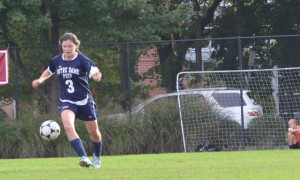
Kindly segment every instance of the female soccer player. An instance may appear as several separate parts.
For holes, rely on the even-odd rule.
[[[62,122],[71,146],[80,157],[79,165],[83,167],[88,167],[92,165],[95,168],[100,168],[101,162],[102,137],[97,122],[97,110],[91,92],[89,88],[88,77],[98,82],[101,80],[102,75],[98,68],[94,64],[91,60],[81,53],[79,51],[80,42],[75,34],[71,33],[66,33],[60,38],[59,43],[62,49],[63,53],[52,58],[47,69],[42,74],[40,78],[36,79],[32,82],[32,86],[36,88],[43,82],[49,78],[55,73],[57,74],[60,84],[60,101],[59,108],[61,115]],[[75,118],[78,118],[83,121],[90,136],[94,148],[93,159],[93,163],[88,159],[87,154],[83,146],[82,142],[75,129]]]
[[[288,144],[290,149],[300,149],[300,125],[298,124],[297,123],[296,119],[292,118],[288,121],[289,130],[288,128]]]

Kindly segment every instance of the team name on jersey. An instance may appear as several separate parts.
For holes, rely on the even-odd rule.
[[[71,67],[62,67],[58,69],[57,70],[57,75],[58,75],[62,74],[63,78],[63,79],[67,79],[72,78],[72,74],[80,75],[79,74],[79,69]]]

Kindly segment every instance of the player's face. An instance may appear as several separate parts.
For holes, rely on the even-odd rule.
[[[295,129],[296,127],[296,123],[293,121],[289,121],[288,125],[290,126],[288,127]]]
[[[70,40],[65,40],[67,41],[63,41],[62,44],[62,48],[63,52],[68,59],[68,57],[72,58],[76,52],[77,47],[76,44],[72,43],[74,42]]]

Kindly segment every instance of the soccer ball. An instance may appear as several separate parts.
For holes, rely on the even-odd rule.
[[[44,122],[43,122],[41,126],[40,127],[40,133],[41,137],[45,140],[50,141],[57,139],[60,134],[60,127],[58,123],[53,120],[48,120]]]

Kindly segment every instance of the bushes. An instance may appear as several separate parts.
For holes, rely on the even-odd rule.
[[[177,106],[174,102],[161,102],[153,105],[138,114],[134,115],[131,119],[125,120],[121,122],[102,118],[99,122],[100,129],[103,137],[103,155],[139,154],[148,153],[183,152],[182,140],[180,122]],[[208,139],[223,150],[240,150],[249,147],[257,149],[271,149],[286,146],[286,128],[285,121],[281,117],[265,115],[252,121],[247,130],[243,132],[240,125],[226,117],[221,117],[216,111],[205,109],[192,120],[198,122],[190,127],[195,131],[186,137],[187,142],[189,151],[194,151],[198,144]],[[47,119],[45,115],[40,115],[45,118],[30,119],[26,114],[22,114],[19,121],[16,122],[8,120],[0,121],[0,158],[19,158],[42,157],[55,157],[76,156],[73,150],[70,146],[58,116],[56,121],[61,125],[62,131],[60,137],[55,141],[51,142],[47,142],[41,139],[39,135],[39,128],[42,122]],[[76,128],[86,148],[89,155],[93,153],[93,148],[90,139],[83,122],[76,120]]]
[[[171,102],[162,102],[150,107],[146,113],[143,123],[141,123],[141,130],[143,134],[141,141],[144,148],[144,153],[150,153],[173,152],[182,152],[182,139],[180,125],[180,120],[176,104]]]
[[[220,149],[225,150],[262,149],[285,148],[287,144],[286,139],[286,127],[284,119],[278,116],[265,115],[259,118],[255,118],[248,126],[248,129],[243,129],[238,123],[226,116],[222,116],[222,113],[203,102],[196,110],[191,102],[185,107],[188,109],[194,108],[192,115],[188,113],[183,108],[182,112],[184,119],[185,138],[187,147],[187,151],[194,151],[199,144],[206,141],[210,141]]]
[[[99,120],[99,125],[103,138],[103,155],[137,154],[143,153],[182,152],[182,142],[181,137],[179,115],[178,116],[177,105],[172,102],[167,102],[165,103],[153,106],[145,112],[132,117],[130,120],[122,122],[116,122],[103,118]],[[0,158],[19,158],[42,157],[53,157],[76,156],[68,141],[59,117],[55,118],[62,128],[61,136],[56,140],[52,142],[48,142],[41,139],[39,135],[39,128],[43,121],[47,119],[47,115],[40,115],[41,117],[33,118],[28,115],[28,113],[22,113],[18,121],[9,121],[11,120],[0,121],[0,134],[1,138],[0,149]],[[91,155],[93,151],[92,143],[83,122],[76,120],[75,123],[76,129],[83,142],[88,154]]]
[[[201,117],[198,113],[198,119],[193,122],[188,129],[185,128],[186,133],[187,151],[194,151],[198,145],[205,141],[209,141],[216,145],[217,149],[224,150],[236,150],[243,145],[243,138],[241,128],[239,124],[225,116],[220,116],[220,113],[216,112],[212,110],[213,111],[208,111],[201,113]],[[189,125],[185,124],[187,126]]]
[[[210,114],[209,117],[211,118],[206,122],[204,118],[198,126],[200,132],[198,140],[199,144],[204,141],[208,140],[214,143],[215,145],[223,150],[244,150],[257,149],[255,150],[264,149],[270,149],[287,148],[287,136],[286,138],[287,131],[284,119],[282,117],[266,115],[259,118],[253,119],[251,123],[248,125],[248,129],[243,130],[239,124],[225,117],[221,117],[217,114]],[[192,147],[196,147],[198,144],[192,144]]]
[[[267,149],[278,148],[282,147],[287,146],[287,129],[286,124],[283,118],[278,116],[266,115],[263,116],[255,119],[254,119],[250,125],[248,130],[249,144],[250,146],[254,146],[260,149]]]
[[[144,111],[134,115],[130,120],[123,120],[123,123],[110,121],[107,119],[102,119],[100,122],[100,126],[102,131],[104,143],[105,145],[103,151],[104,154],[128,154],[151,153],[176,152],[182,152],[182,141],[180,127],[180,122],[178,113],[177,106],[174,102],[161,102],[149,107],[149,108]]]
[[[22,120],[18,121],[8,121],[8,120],[0,122],[0,137],[1,135],[0,142],[1,140],[0,147],[0,158],[20,158],[41,157],[64,156],[68,156],[72,155],[72,151],[69,150],[69,144],[67,149],[65,144],[66,138],[63,132],[60,138],[56,141],[51,142],[47,142],[41,139],[39,135],[39,127],[43,121],[36,120],[29,120],[27,119],[23,121]]]

